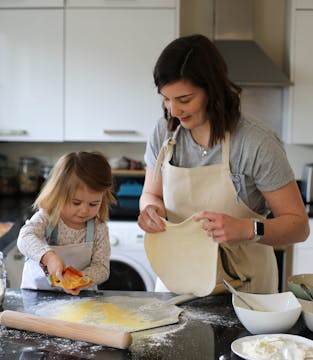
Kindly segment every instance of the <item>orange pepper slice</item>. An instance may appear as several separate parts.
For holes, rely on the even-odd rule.
[[[50,277],[51,286],[55,286],[60,287],[67,289],[74,289],[87,287],[93,283],[93,281],[90,277],[86,276],[83,275],[83,273],[71,266],[69,266],[64,269],[62,276],[63,274],[63,279],[61,282],[56,276],[52,275]]]

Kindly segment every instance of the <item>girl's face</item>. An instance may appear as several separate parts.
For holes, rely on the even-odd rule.
[[[208,99],[204,89],[193,85],[190,81],[184,80],[180,80],[176,82],[168,84],[162,87],[160,92],[163,97],[164,105],[168,111],[174,117],[178,118],[182,126],[190,130],[208,123],[209,119],[206,110]]]
[[[80,229],[85,227],[87,221],[95,217],[98,213],[102,202],[103,192],[96,192],[92,191],[85,186],[80,186],[76,191],[73,196],[65,205],[61,213],[61,217],[65,224],[70,227],[76,229]]]

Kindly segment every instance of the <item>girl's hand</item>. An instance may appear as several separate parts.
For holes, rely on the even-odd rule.
[[[45,266],[46,266],[50,275],[54,275],[55,276],[61,281],[63,280],[63,276],[62,276],[65,266],[66,266],[62,258],[59,256],[53,251],[48,251],[48,252],[44,254],[41,260],[41,263]]]
[[[162,231],[165,231],[166,226],[165,225],[165,224],[160,217],[161,216],[165,214],[158,214],[161,212],[159,208],[153,205],[147,205],[140,213],[140,214],[138,218],[138,225],[145,231],[150,233],[154,233]]]
[[[218,243],[231,243],[244,240],[248,240],[253,239],[254,235],[253,223],[252,219],[238,219],[221,213],[217,213],[208,211],[202,211],[194,216],[194,220],[197,221],[204,220],[201,226],[213,240]]]
[[[65,292],[72,295],[79,295],[81,289],[79,288],[73,289],[69,289],[63,288],[64,292]]]

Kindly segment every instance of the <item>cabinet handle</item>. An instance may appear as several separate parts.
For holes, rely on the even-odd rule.
[[[29,135],[28,131],[26,130],[0,130],[0,136],[22,136]]]
[[[109,135],[138,135],[138,132],[135,130],[103,130],[103,133]]]

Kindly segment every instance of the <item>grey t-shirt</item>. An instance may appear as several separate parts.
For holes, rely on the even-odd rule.
[[[287,184],[294,179],[294,174],[290,166],[282,143],[275,133],[264,124],[251,119],[243,118],[242,116],[235,130],[231,133],[230,146],[230,166],[233,182],[237,192],[241,199],[254,211],[264,216],[268,214],[269,210],[261,192],[277,190]],[[207,148],[207,155],[202,156],[200,146],[193,140],[190,130],[181,127],[174,150],[172,161],[173,166],[189,168],[221,163],[221,145],[219,144],[211,148]],[[148,169],[154,169],[158,154],[164,141],[174,134],[167,130],[167,122],[162,117],[156,124],[147,144],[144,159]]]

